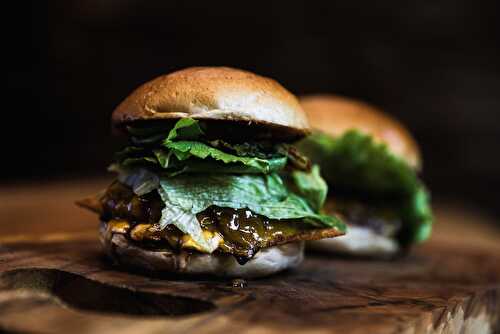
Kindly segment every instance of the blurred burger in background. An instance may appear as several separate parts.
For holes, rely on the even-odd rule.
[[[304,96],[301,103],[315,132],[299,143],[299,149],[321,167],[321,174],[327,182],[329,187],[328,197],[325,207],[326,213],[339,213],[348,226],[348,235],[333,239],[327,239],[310,242],[310,248],[322,251],[373,257],[390,257],[409,248],[413,244],[424,241],[429,237],[433,220],[428,191],[417,175],[423,167],[419,148],[415,140],[404,126],[380,110],[365,103],[342,97],[328,95]]]

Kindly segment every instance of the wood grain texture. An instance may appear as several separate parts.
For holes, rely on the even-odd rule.
[[[132,333],[202,333],[279,333],[283,332],[346,333],[485,333],[499,331],[500,297],[500,239],[498,231],[484,224],[485,218],[459,210],[437,209],[438,223],[431,241],[415,250],[407,257],[392,261],[371,261],[334,258],[313,254],[296,270],[268,278],[248,281],[247,287],[233,287],[230,281],[201,278],[183,278],[168,276],[148,276],[138,272],[130,273],[114,266],[102,257],[97,240],[97,222],[95,216],[73,206],[74,199],[99,189],[104,182],[95,183],[69,182],[43,185],[5,188],[0,191],[0,297],[0,329],[20,331],[68,333],[109,332]]]

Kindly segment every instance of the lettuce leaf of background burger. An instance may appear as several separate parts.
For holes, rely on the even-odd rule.
[[[375,142],[372,137],[355,130],[351,130],[336,138],[317,131],[298,143],[299,150],[306,152],[311,160],[318,163],[323,171],[322,175],[330,186],[331,193],[335,194],[336,190],[347,191],[353,196],[376,203],[387,202],[394,208],[402,220],[402,228],[398,235],[398,239],[402,245],[423,241],[427,239],[431,233],[433,217],[427,190],[414,171],[407,163],[390,152],[385,144]]]

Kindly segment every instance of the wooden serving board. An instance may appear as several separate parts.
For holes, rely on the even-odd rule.
[[[0,302],[0,329],[18,332],[55,333],[278,333],[286,332],[349,333],[492,333],[500,331],[500,233],[482,222],[482,217],[455,210],[437,208],[438,223],[431,241],[415,250],[408,257],[392,261],[373,261],[335,258],[313,254],[297,269],[269,278],[247,281],[247,287],[234,286],[230,280],[203,278],[182,278],[170,276],[148,276],[141,273],[131,273],[115,267],[102,256],[97,239],[97,222],[95,217],[72,206],[73,199],[99,189],[101,183],[67,183],[3,188],[0,192]]]

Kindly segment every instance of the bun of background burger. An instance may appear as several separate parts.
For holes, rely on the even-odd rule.
[[[379,109],[366,103],[352,99],[333,95],[313,95],[300,98],[300,102],[307,115],[310,124],[313,129],[317,129],[333,137],[338,137],[349,130],[354,129],[371,136],[376,142],[386,144],[390,152],[407,162],[410,166],[419,171],[422,164],[420,150],[415,140],[408,131],[402,124]]]
[[[404,126],[396,120],[375,107],[363,102],[344,97],[329,95],[313,95],[301,97],[300,102],[308,117],[311,128],[318,130],[334,138],[339,137],[348,131],[353,129],[370,136],[377,143],[384,143],[391,153],[404,161],[415,170],[420,171],[422,164],[420,150],[415,140]],[[349,225],[349,221],[345,221],[349,226],[347,235],[335,238],[308,242],[311,248],[323,251],[344,253],[352,255],[371,256],[389,256],[399,251],[399,246],[396,240],[377,234],[366,228]],[[326,211],[331,205],[332,199],[328,200],[325,205]],[[321,170],[323,175],[329,172],[325,170]]]
[[[173,120],[188,118],[210,122],[224,135],[247,136],[252,140],[271,137],[286,141],[292,141],[303,136],[309,132],[309,126],[305,115],[296,97],[275,81],[249,72],[230,68],[195,67],[164,75],[144,84],[138,88],[117,107],[112,116],[114,129],[124,129],[126,125],[146,124],[150,121]],[[259,277],[297,266],[303,260],[303,242],[299,241],[263,248],[245,265],[240,265],[232,255],[215,253],[182,252],[178,253],[167,250],[150,250],[132,242],[122,233],[112,233],[105,222],[101,222],[100,238],[106,252],[118,263],[154,271],[175,272],[194,274],[211,274],[221,276]],[[89,203],[80,202],[81,206],[92,207]],[[325,232],[324,237],[334,236],[331,232]],[[219,126],[227,121],[227,126]]]

